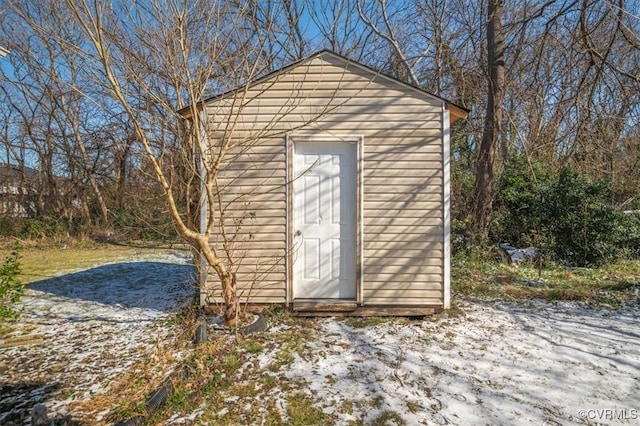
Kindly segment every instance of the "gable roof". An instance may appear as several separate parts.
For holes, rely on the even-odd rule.
[[[198,104],[199,109],[201,105],[228,95],[242,90],[248,86],[264,82],[274,77],[285,73],[298,66],[326,55],[343,63],[345,68],[349,66],[354,66],[371,75],[371,78],[378,77],[396,84],[400,84],[408,89],[444,103],[446,109],[450,111],[451,117],[451,123],[461,119],[467,118],[469,110],[432,93],[388,75],[355,61],[349,59],[330,50],[322,50],[294,62],[279,69],[246,83],[238,88],[207,98]],[[187,106],[177,111],[177,112],[187,119],[191,114],[191,106]]]

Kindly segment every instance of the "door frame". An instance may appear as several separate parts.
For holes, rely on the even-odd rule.
[[[363,157],[364,135],[340,135],[314,132],[310,133],[289,133],[285,137],[285,146],[286,152],[285,163],[287,180],[286,189],[286,229],[285,236],[286,242],[285,271],[286,293],[286,305],[289,309],[293,302],[294,275],[293,271],[294,243],[294,225],[293,221],[294,197],[293,185],[294,175],[294,145],[301,143],[338,142],[354,144],[356,153],[356,169],[355,173],[356,183],[356,221],[355,228],[356,264],[355,271],[356,301],[358,305],[363,305],[363,293],[362,289],[363,283],[363,191]]]

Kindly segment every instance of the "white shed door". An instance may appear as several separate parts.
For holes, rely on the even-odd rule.
[[[294,143],[294,181],[293,185],[294,207],[294,257],[293,297],[307,299],[355,299],[356,295],[356,145],[342,142],[326,142],[315,141]]]

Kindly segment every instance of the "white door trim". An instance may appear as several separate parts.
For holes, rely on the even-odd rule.
[[[285,140],[286,158],[285,162],[287,170],[286,203],[287,201],[286,220],[287,224],[285,237],[287,242],[286,271],[286,303],[288,307],[293,301],[293,282],[294,278],[293,269],[294,230],[293,215],[294,202],[293,197],[293,184],[294,174],[293,167],[294,143],[332,142],[344,142],[354,144],[356,148],[356,225],[356,300],[357,304],[363,304],[363,236],[363,159],[364,136],[360,135],[339,135],[314,132],[314,133],[299,132],[286,135]]]

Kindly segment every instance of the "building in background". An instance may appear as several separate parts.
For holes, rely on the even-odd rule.
[[[11,217],[32,217],[35,211],[36,185],[38,175],[38,171],[28,167],[20,167],[9,164],[0,164],[0,216]]]

